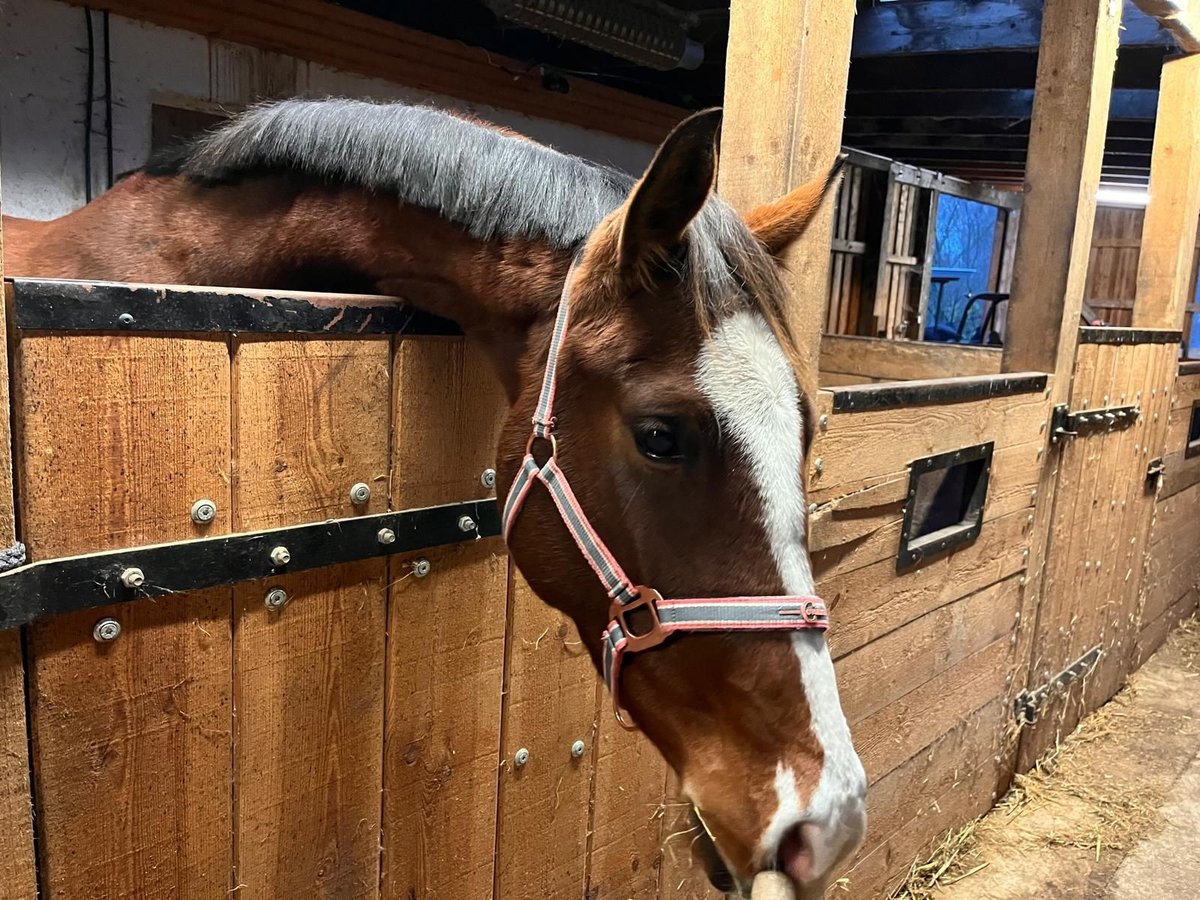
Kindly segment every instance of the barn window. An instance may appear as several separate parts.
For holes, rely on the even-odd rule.
[[[1200,454],[1200,398],[1193,403],[1190,416],[1187,443],[1185,449],[1185,458],[1193,457]]]
[[[980,533],[994,444],[990,442],[915,460],[910,465],[910,478],[897,563],[897,570],[909,569],[944,552],[974,540]]]

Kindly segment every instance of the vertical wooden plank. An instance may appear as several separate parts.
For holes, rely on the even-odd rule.
[[[236,879],[239,898],[362,898],[378,896],[384,677],[385,563],[374,560],[239,585],[235,590],[235,651]],[[388,339],[284,340],[273,338],[239,340],[233,361],[235,479],[235,528],[252,530],[386,509],[390,351]],[[268,610],[263,603],[267,590],[283,588],[291,599],[281,611]],[[373,487],[368,504],[351,505],[348,491],[358,481]]]
[[[681,787],[678,777],[672,772],[668,772],[664,798],[662,836],[662,864],[659,881],[658,897],[662,900],[719,900],[723,895],[711,886],[694,849],[698,834],[695,824],[689,818],[689,805],[679,799]]]
[[[662,830],[665,810],[663,791],[667,765],[653,745],[641,733],[624,730],[614,719],[610,694],[602,683],[597,683],[597,730],[587,891],[585,896],[599,900],[649,900],[657,895],[662,856]]]
[[[1013,294],[1002,366],[1004,371],[1046,371],[1065,376],[1073,361],[1100,174],[1122,7],[1108,0],[1047,0],[1044,7],[1026,173],[1021,228],[1014,261]],[[1066,397],[1069,387],[1067,377],[1053,381],[1056,403]]]
[[[180,896],[220,897],[230,890],[231,681],[228,589],[215,589],[62,616],[29,628],[34,764],[43,888],[50,897],[95,898]],[[32,557],[43,558],[218,533],[228,530],[230,413],[228,345],[223,338],[25,335],[17,345],[14,362],[22,523]],[[92,638],[93,623],[107,614],[117,617],[124,629],[115,644],[97,644]],[[216,501],[219,517],[205,530],[191,523],[190,506],[201,496]]]
[[[388,898],[488,898],[493,890],[508,564],[500,538],[419,555],[431,563],[428,577],[413,577],[410,559],[393,559],[391,577],[383,813],[383,895]],[[460,339],[398,339],[394,352],[393,435],[391,490],[393,508],[412,508],[487,495],[480,475],[493,464],[497,435],[505,407],[498,385],[481,353]]]
[[[875,333],[881,332],[886,336],[888,324],[888,311],[890,299],[891,269],[888,260],[891,254],[896,223],[898,196],[901,187],[896,181],[894,169],[888,168],[883,214],[874,303]]]
[[[925,212],[926,218],[926,228],[922,258],[922,264],[918,303],[918,320],[914,334],[917,340],[923,339],[927,325],[929,299],[930,295],[932,271],[936,248],[936,227],[940,194],[931,188]]]
[[[778,197],[792,188],[826,173],[840,150],[855,3],[851,0],[818,3],[795,0],[732,0],[719,178],[720,192],[740,210]],[[792,321],[803,358],[803,376],[815,388],[821,327],[824,316],[823,294],[828,277],[832,205],[827,203],[811,222],[804,240],[792,249],[787,259],[786,276],[795,298]]]
[[[1195,114],[1200,105],[1200,55],[1164,61],[1161,76],[1158,111],[1151,162],[1150,199],[1146,209],[1137,276],[1137,293],[1133,316],[1134,326],[1141,328],[1182,328],[1185,308],[1192,298],[1189,292],[1196,262],[1195,232],[1200,216],[1200,116]]]
[[[26,716],[25,663],[19,630],[0,631],[0,900],[15,900],[36,895],[37,885],[33,839],[32,801],[29,771],[28,726]],[[11,410],[9,391],[7,302],[0,303],[0,546],[10,547],[17,538],[14,509]],[[0,228],[0,284],[3,278],[3,234]]]
[[[582,896],[585,889],[589,794],[592,771],[591,753],[575,759],[570,750],[576,740],[593,743],[595,726],[596,672],[571,620],[542,602],[514,569],[510,583],[510,621],[507,650],[497,848],[495,897],[516,900]],[[514,757],[521,748],[529,752],[525,765],[517,765]]]

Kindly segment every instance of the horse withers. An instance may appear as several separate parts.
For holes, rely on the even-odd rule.
[[[798,384],[778,259],[801,234],[829,186],[827,177],[740,217],[714,194],[719,113],[699,112],[675,128],[639,181],[516,136],[430,108],[329,99],[261,105],[133,174],[90,205],[51,223],[6,222],[6,269],[11,275],[392,293],[456,322],[488,352],[511,404],[496,456],[511,556],[539,597],[571,617],[626,721],[635,723],[675,769],[703,827],[710,878],[745,888],[759,871],[781,869],[807,898],[821,896],[831,871],[863,838],[866,781],[839,700],[806,545],[803,466],[813,418]]]

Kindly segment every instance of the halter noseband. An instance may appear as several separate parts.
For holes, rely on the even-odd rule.
[[[824,602],[816,596],[749,596],[697,599],[665,599],[656,589],[633,584],[589,522],[556,459],[557,451],[553,414],[558,356],[570,322],[570,288],[578,259],[571,265],[564,284],[549,349],[540,397],[532,420],[533,431],[520,469],[509,490],[502,516],[504,535],[508,535],[535,480],[544,483],[574,541],[605,588],[610,599],[610,621],[603,634],[603,672],[613,700],[617,721],[628,730],[636,727],[619,701],[619,678],[623,654],[655,648],[677,631],[764,631],[827,630],[829,617]],[[649,628],[636,632],[627,621],[630,613],[644,609],[650,621]],[[551,453],[544,465],[536,462],[532,450],[538,440],[549,443]]]

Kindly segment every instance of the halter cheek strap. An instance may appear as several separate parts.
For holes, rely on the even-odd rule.
[[[572,264],[564,284],[550,345],[540,396],[532,421],[533,429],[521,466],[508,494],[501,519],[506,539],[535,481],[544,485],[582,555],[602,583],[610,600],[610,621],[603,634],[603,674],[613,699],[617,721],[626,728],[636,727],[620,703],[619,680],[624,654],[657,647],[673,634],[682,631],[762,631],[827,630],[829,618],[825,604],[816,596],[752,596],[694,599],[666,599],[655,589],[633,584],[589,522],[557,461],[557,442],[553,415],[558,358],[570,321],[570,292],[576,264]],[[532,452],[538,440],[550,444],[550,457],[539,465]],[[635,628],[628,617],[635,611],[644,611],[638,624]]]

